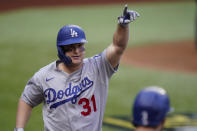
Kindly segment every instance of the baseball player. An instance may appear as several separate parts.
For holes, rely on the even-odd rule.
[[[164,125],[166,116],[167,114],[172,108],[170,108],[170,103],[168,95],[167,95],[165,90],[163,88],[156,86],[150,86],[152,87],[147,87],[140,91],[137,95],[134,102],[133,107],[133,120],[132,122],[136,129],[135,131],[161,131]]]
[[[39,104],[43,102],[43,111],[44,131],[102,131],[102,122],[107,99],[109,79],[118,69],[120,58],[127,45],[129,34],[129,23],[135,20],[140,15],[135,11],[127,10],[127,5],[126,5],[121,16],[118,19],[118,25],[113,37],[113,42],[101,53],[89,58],[84,59],[85,51],[85,45],[87,42],[83,29],[76,25],[67,25],[62,27],[59,31],[57,37],[57,48],[59,60],[53,62],[42,68],[37,72],[34,75],[28,82],[23,92],[19,101],[16,119],[16,126],[15,131],[24,131],[25,126],[30,116],[32,109]]]

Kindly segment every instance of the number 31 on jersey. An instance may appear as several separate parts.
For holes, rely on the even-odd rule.
[[[84,116],[86,116],[90,115],[91,111],[92,113],[91,104],[93,107],[93,111],[96,112],[97,111],[95,97],[96,96],[92,95],[91,100],[90,100],[86,98],[81,98],[78,103],[79,105],[83,105],[83,109],[85,110],[80,113]]]

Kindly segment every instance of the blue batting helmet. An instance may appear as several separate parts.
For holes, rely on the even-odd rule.
[[[62,46],[73,44],[80,43],[87,43],[86,37],[84,32],[82,28],[76,25],[65,25],[67,26],[63,26],[59,31],[57,37],[57,44],[58,56],[60,59],[62,61],[67,65],[71,64],[72,60],[67,56],[65,54],[61,47]]]
[[[132,123],[136,126],[146,126],[155,127],[159,125],[165,118],[168,111],[169,113],[170,109],[170,103],[169,98],[164,89],[156,86],[153,86],[145,88],[138,93],[135,99],[133,107],[133,119]]]
[[[63,27],[59,30],[57,38],[57,46],[61,46],[73,44],[78,43],[87,43],[85,34],[82,28],[76,25],[67,25]]]

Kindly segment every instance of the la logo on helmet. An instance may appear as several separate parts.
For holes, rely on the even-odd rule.
[[[77,37],[78,35],[78,33],[74,30],[72,28],[70,29],[71,37]]]

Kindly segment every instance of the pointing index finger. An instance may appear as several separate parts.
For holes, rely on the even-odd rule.
[[[127,8],[128,8],[127,4],[126,4],[123,11],[123,16],[126,16],[127,12]]]

